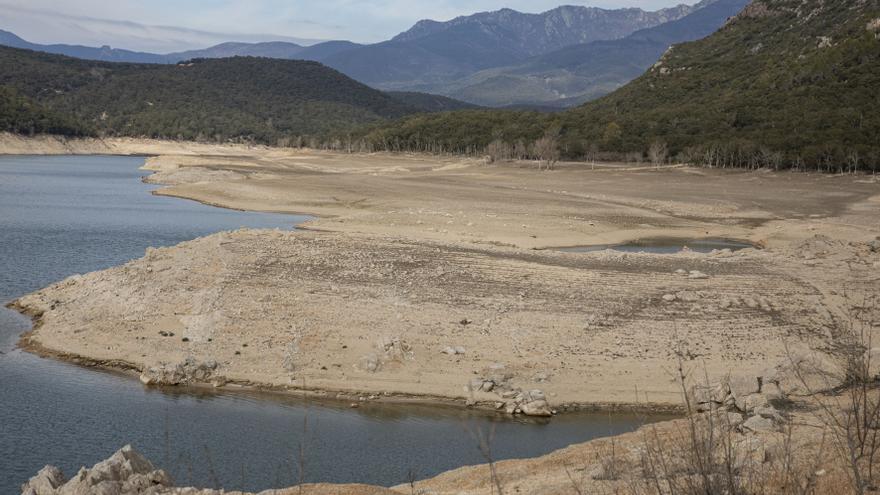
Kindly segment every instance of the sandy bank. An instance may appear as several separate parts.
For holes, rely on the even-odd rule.
[[[0,155],[157,155],[172,153],[181,155],[192,154],[234,154],[245,155],[269,149],[262,146],[204,144],[191,142],[179,142],[149,139],[133,138],[67,138],[59,136],[41,135],[30,137],[7,133],[0,133]]]

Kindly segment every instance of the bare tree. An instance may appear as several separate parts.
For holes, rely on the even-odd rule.
[[[533,146],[533,153],[535,157],[539,162],[539,171],[544,167],[550,171],[558,161],[560,156],[558,131],[549,131],[541,138],[536,141]]]
[[[513,154],[511,146],[500,139],[495,139],[485,149],[486,156],[489,163],[493,163],[499,161],[505,161],[510,160]]]
[[[668,146],[663,140],[655,140],[650,146],[648,152],[648,157],[653,164],[658,167],[662,164],[665,163],[668,156]]]

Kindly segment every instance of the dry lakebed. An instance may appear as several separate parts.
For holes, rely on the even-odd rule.
[[[299,231],[243,230],[220,233],[166,248],[149,249],[142,258],[108,270],[75,276],[12,302],[14,308],[33,317],[36,325],[20,342],[30,351],[83,364],[131,371],[147,385],[245,386],[310,394],[347,401],[435,401],[496,410],[501,414],[551,415],[581,408],[681,411],[682,395],[676,371],[683,360],[690,371],[713,383],[731,376],[760,376],[794,353],[813,353],[834,361],[840,321],[853,304],[880,294],[880,181],[870,176],[712,170],[683,167],[565,164],[543,173],[527,162],[487,164],[477,159],[380,154],[352,155],[327,152],[133,141],[71,142],[21,140],[4,137],[9,152],[147,154],[148,181],[166,186],[157,193],[229,208],[314,215]],[[755,248],[662,254],[618,251],[566,252],[557,247],[608,245],[655,239],[736,239]],[[491,485],[484,484],[466,493],[490,493]],[[445,493],[437,480],[431,493]]]

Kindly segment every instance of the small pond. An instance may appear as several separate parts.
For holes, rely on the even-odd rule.
[[[727,249],[733,251],[757,247],[747,241],[722,238],[700,238],[696,239],[684,238],[673,238],[646,238],[619,244],[609,244],[556,248],[557,251],[576,253],[583,253],[610,250],[630,253],[675,254],[685,251],[704,253],[709,253],[713,251]]]

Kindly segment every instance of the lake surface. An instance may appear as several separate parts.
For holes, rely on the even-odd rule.
[[[559,248],[558,251],[567,252],[582,253],[609,250],[632,253],[671,254],[676,254],[686,250],[694,252],[707,253],[717,250],[727,249],[734,251],[750,248],[756,248],[753,244],[740,240],[720,238],[702,238],[694,239],[672,238],[647,238],[620,244],[610,244]]]
[[[177,484],[255,491],[305,482],[356,482],[391,485],[431,476],[456,467],[484,462],[469,429],[494,430],[493,456],[497,459],[534,457],[571,444],[635,429],[646,419],[633,415],[576,414],[560,416],[549,422],[518,422],[494,415],[457,409],[416,406],[365,405],[357,410],[338,404],[264,394],[147,389],[131,378],[44,359],[14,349],[19,335],[31,327],[27,318],[0,308],[0,493],[18,494],[20,485],[46,464],[58,465],[70,478],[81,465],[91,466],[128,442],[172,474]],[[94,156],[88,157],[0,157],[0,302],[6,302],[71,275],[107,268],[143,256],[145,248],[171,245],[203,235],[241,227],[290,229],[307,217],[233,211],[150,194],[154,187],[141,183],[143,158]]]

